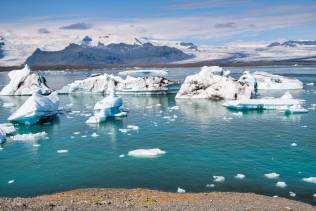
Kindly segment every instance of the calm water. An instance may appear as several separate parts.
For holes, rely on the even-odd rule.
[[[316,191],[316,184],[304,182],[302,178],[316,176],[316,112],[312,109],[308,114],[287,116],[276,112],[251,112],[238,116],[222,107],[222,102],[217,103],[206,100],[175,100],[174,95],[154,97],[144,96],[123,96],[124,104],[130,111],[128,117],[121,119],[113,119],[96,127],[91,127],[85,124],[95,102],[102,99],[102,95],[77,95],[73,96],[60,96],[61,106],[80,113],[63,113],[51,124],[28,126],[16,126],[19,133],[34,133],[43,131],[47,132],[49,138],[35,142],[6,142],[0,152],[1,169],[0,180],[0,196],[30,196],[78,188],[93,187],[109,187],[132,188],[141,187],[175,192],[178,186],[189,192],[224,191],[253,192],[272,196],[276,195],[289,197],[289,191],[296,192],[294,199],[316,204],[316,199],[312,196]],[[236,75],[245,70],[263,70],[296,77],[305,83],[316,82],[316,66],[312,67],[277,67],[247,68],[229,68]],[[45,72],[49,85],[56,89],[69,82],[87,77],[90,73],[82,72]],[[151,159],[134,158],[127,156],[128,151],[140,148],[159,148],[168,152],[164,156]],[[316,103],[316,86],[304,86],[305,90],[291,92],[296,98],[306,99],[306,107]],[[189,74],[200,70],[196,68],[170,69],[170,78],[182,81]],[[0,106],[4,102],[12,102],[19,106],[25,101],[26,97],[0,97]],[[0,107],[0,122],[4,123],[15,108],[6,108]],[[118,129],[127,127],[127,125],[137,125],[140,129],[127,134],[121,133]],[[280,173],[280,178],[275,180],[266,179],[263,174],[273,172]],[[215,175],[225,176],[226,180],[222,183],[214,183],[212,177]],[[6,84],[8,79],[5,73],[0,73],[0,86]],[[281,96],[283,92],[259,93],[263,96]],[[284,181],[288,184],[286,188],[275,187],[276,181]],[[238,173],[246,174],[246,178],[242,180],[233,177]],[[170,121],[164,117],[178,115],[175,121]],[[66,149],[69,153],[57,154],[59,149]],[[215,184],[215,188],[207,188],[205,184]],[[179,110],[168,109],[175,105],[179,106]],[[100,136],[94,138],[90,135],[95,132]],[[8,180],[15,180],[13,184],[8,184]],[[290,146],[293,142],[297,143],[296,147]],[[123,159],[118,156],[125,153]],[[33,147],[37,143],[40,147]],[[66,106],[73,103],[72,107]],[[79,135],[73,134],[80,131]]]

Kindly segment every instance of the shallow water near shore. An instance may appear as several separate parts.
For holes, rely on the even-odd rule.
[[[316,184],[304,182],[301,178],[316,177],[316,110],[311,110],[306,114],[286,116],[276,111],[235,113],[225,109],[220,102],[213,102],[206,100],[175,100],[175,95],[161,96],[135,96],[123,95],[124,107],[129,109],[128,117],[118,119],[111,119],[98,126],[90,126],[85,123],[92,111],[94,104],[104,97],[101,95],[61,95],[60,99],[63,110],[53,122],[29,126],[16,125],[19,134],[26,133],[48,132],[48,138],[34,142],[30,141],[6,142],[0,151],[1,170],[0,179],[0,196],[31,196],[79,188],[95,187],[132,188],[138,187],[169,191],[176,191],[179,186],[189,192],[227,191],[250,192],[272,196],[276,195],[316,204],[316,199],[312,197],[316,192]],[[316,83],[316,66],[299,67],[284,66],[280,67],[267,67],[227,68],[236,76],[245,70],[261,70],[298,78],[306,84],[312,82]],[[50,87],[57,89],[76,79],[83,79],[94,73],[105,72],[100,70],[89,72],[83,71],[43,72]],[[5,123],[9,115],[27,99],[27,97],[0,97],[0,123]],[[168,153],[155,158],[138,158],[127,156],[128,151],[142,148],[160,148]],[[294,97],[306,100],[306,109],[316,102],[316,86],[304,86],[304,90],[290,91]],[[199,68],[174,68],[169,71],[170,79],[183,81],[186,75],[198,72]],[[281,96],[284,91],[258,92],[262,96]],[[8,82],[7,73],[0,73],[0,88]],[[136,125],[140,129],[122,133],[119,129],[126,129],[128,125]],[[279,179],[267,179],[264,174],[273,172],[280,174]],[[225,182],[213,182],[213,176],[225,176]],[[285,181],[288,187],[282,188],[275,186],[278,181]],[[15,103],[16,107],[8,108],[2,107],[5,102]],[[238,179],[234,177],[238,173],[246,175],[245,179]],[[288,192],[293,192],[297,195],[292,198]],[[206,187],[207,184],[214,184],[214,188]],[[57,153],[58,150],[65,150],[64,153]],[[298,146],[290,146],[294,142]],[[99,136],[93,137],[93,132]],[[9,184],[10,179],[15,181]]]

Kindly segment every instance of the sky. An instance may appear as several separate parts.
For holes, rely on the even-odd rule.
[[[1,0],[0,9],[0,35],[15,32],[20,34],[22,30],[27,34],[35,33],[44,35],[48,38],[54,34],[77,33],[81,35],[98,32],[108,34],[128,35],[161,39],[180,40],[202,44],[211,44],[220,45],[228,43],[266,42],[291,40],[316,40],[316,0],[194,0],[96,0]]]

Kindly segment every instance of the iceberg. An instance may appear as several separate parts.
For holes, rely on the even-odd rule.
[[[105,93],[108,89],[110,81],[114,81],[115,88],[118,94],[162,94],[173,93],[177,91],[178,89],[177,83],[169,80],[161,76],[153,76],[135,77],[125,73],[126,77],[125,79],[121,78],[123,77],[106,74],[102,74],[98,75],[95,75],[83,80],[78,80],[65,86],[57,92],[60,94],[83,93]]]
[[[303,89],[303,83],[299,80],[294,78],[290,78],[283,76],[271,74],[270,73],[257,71],[252,74],[255,79],[256,79],[257,85],[257,89],[260,90],[288,90]]]
[[[315,183],[316,185],[316,177],[310,177],[306,178],[301,179],[306,182],[313,183]]]
[[[225,177],[223,176],[213,176],[214,182],[224,182],[225,181]]]
[[[124,113],[126,116],[126,112],[121,111],[123,104],[122,98],[116,95],[115,90],[114,83],[114,81],[109,89],[111,89],[110,94],[110,95],[106,97],[102,100],[96,103],[94,107],[94,115],[89,118],[86,122],[88,124],[96,124],[100,123],[104,121],[109,117],[122,116],[121,113]]]
[[[22,69],[18,70],[13,70],[8,73],[10,80],[9,84],[8,84],[0,91],[0,95],[31,95],[36,92],[45,95],[49,94],[53,91],[46,85],[46,80],[43,76],[38,73],[31,73],[31,71],[28,65],[24,65],[26,66]]]
[[[291,94],[287,91],[281,98],[268,97],[257,99],[248,99],[231,101],[227,101],[223,104],[226,108],[234,110],[281,110],[285,112],[288,111],[298,112],[300,110],[299,109],[303,112],[302,104],[304,103],[304,100],[296,99],[293,98]]]
[[[226,75],[220,75],[214,74],[213,68],[209,67],[208,68],[204,68],[198,73],[193,75],[187,76],[176,96],[176,98],[202,98],[216,100],[229,99],[233,100],[234,99],[250,99],[251,97],[253,88],[249,84],[238,81]],[[218,67],[214,68],[218,70]]]
[[[22,134],[18,134],[10,137],[9,139],[12,141],[36,141],[46,138],[48,134],[45,132],[40,132],[38,133],[34,133]]]
[[[257,91],[258,87],[256,78],[248,71],[245,71],[243,74],[238,80],[241,84],[247,84],[251,89],[252,96],[253,95],[255,95]]]
[[[34,124],[38,122],[43,119],[56,115],[58,111],[59,104],[59,100],[58,96],[56,92],[54,92],[47,96],[44,96],[37,93],[33,93],[32,96],[28,98],[22,106],[14,113],[10,116],[9,116],[8,120],[24,124]]]
[[[154,70],[149,69],[147,70],[132,70],[119,72],[118,75],[123,76],[142,77],[155,76],[166,77],[168,75],[168,71],[166,70]]]
[[[128,152],[128,155],[133,157],[148,158],[152,158],[162,155],[166,153],[165,151],[161,150],[158,148],[154,148],[152,149],[139,149],[131,151]]]
[[[5,123],[7,124],[0,124],[0,144],[4,143],[6,140],[8,135],[9,135],[15,132],[16,130],[14,126],[10,123]]]
[[[282,188],[288,187],[287,186],[287,184],[285,182],[281,181],[280,181],[276,183],[276,186]]]

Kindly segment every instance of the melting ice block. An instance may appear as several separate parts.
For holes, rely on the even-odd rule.
[[[34,124],[40,121],[41,119],[49,117],[57,114],[59,105],[59,100],[58,96],[56,92],[54,92],[47,96],[44,96],[37,93],[35,93],[25,101],[25,103],[14,113],[7,120],[12,121],[24,124]]]
[[[45,95],[51,93],[52,91],[46,84],[46,80],[43,76],[38,73],[31,73],[31,71],[28,65],[24,65],[26,66],[22,69],[18,70],[13,70],[8,73],[10,80],[9,84],[8,84],[1,90],[0,95],[31,95],[36,92]]]
[[[97,124],[104,121],[109,117],[112,117],[117,116],[122,113],[121,108],[123,104],[122,98],[116,95],[114,86],[113,86],[109,96],[106,97],[102,100],[96,103],[94,107],[94,115],[89,118],[86,122],[86,123],[91,124]]]
[[[243,83],[232,78],[224,75],[220,75],[214,74],[213,68],[207,67],[209,68],[204,68],[198,73],[193,75],[187,76],[176,96],[176,98],[203,98],[216,100],[227,99],[249,99],[252,93],[253,87],[246,83]],[[217,72],[219,67],[216,67]]]
[[[251,75],[256,79],[257,85],[258,90],[286,90],[303,89],[303,84],[300,80],[293,78],[289,78],[284,76],[276,75],[265,72],[255,72]]]
[[[294,99],[290,93],[286,92],[283,96],[279,98],[269,97],[257,99],[249,99],[230,101],[226,101],[223,105],[228,108],[230,109],[237,110],[277,110],[288,111],[286,110],[299,111],[299,110],[303,111],[302,105],[305,101],[298,99]]]
[[[148,158],[152,158],[165,154],[166,152],[158,148],[154,148],[152,149],[139,149],[133,150],[128,152],[128,155],[133,157]]]
[[[15,132],[16,130],[12,124],[11,123],[8,123],[4,124],[0,124],[0,144],[4,143],[6,140],[7,136]]]

